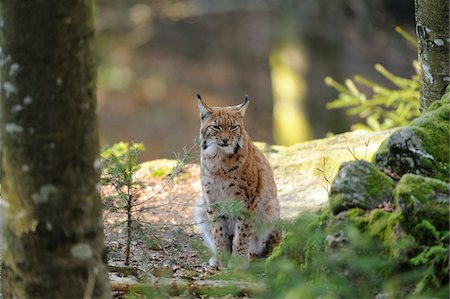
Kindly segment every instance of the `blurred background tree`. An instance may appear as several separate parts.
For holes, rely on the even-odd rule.
[[[369,79],[392,84],[372,68],[377,62],[398,76],[410,78],[414,73],[411,62],[417,55],[414,48],[406,43],[393,29],[398,24],[408,32],[414,32],[414,0],[286,0],[210,1],[202,0],[168,0],[115,1],[98,0],[96,10],[99,71],[98,97],[99,103],[101,140],[103,144],[111,144],[122,140],[143,141],[148,149],[141,158],[148,159],[170,156],[173,152],[189,144],[198,133],[198,118],[195,102],[195,94],[200,93],[213,105],[232,105],[237,103],[246,92],[253,102],[247,117],[247,126],[253,139],[273,143],[290,144],[313,138],[324,137],[328,132],[337,133],[347,131],[355,120],[346,116],[344,111],[325,109],[326,103],[336,98],[336,91],[325,86],[323,78],[330,76],[340,83],[357,73]],[[371,93],[370,87],[360,91]]]

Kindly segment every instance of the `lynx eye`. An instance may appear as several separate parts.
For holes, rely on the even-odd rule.
[[[230,127],[230,131],[234,131],[238,129],[240,126],[238,125],[233,125]]]
[[[217,125],[211,125],[210,127],[215,131],[220,131],[221,130],[221,126]]]

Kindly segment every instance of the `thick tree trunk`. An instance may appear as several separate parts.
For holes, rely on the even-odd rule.
[[[0,52],[1,78],[2,196],[6,203],[4,211],[4,238],[2,291],[5,298],[79,298],[88,297],[105,298],[111,296],[106,267],[103,262],[103,235],[98,187],[98,137],[95,89],[94,35],[92,0],[48,0],[44,1],[28,0],[0,0],[1,47]]]
[[[420,108],[422,112],[430,106],[432,102],[441,98],[445,91],[446,86],[450,83],[449,62],[449,0],[415,0],[416,30],[418,41],[418,58],[421,69],[420,78],[421,82],[420,99]]]

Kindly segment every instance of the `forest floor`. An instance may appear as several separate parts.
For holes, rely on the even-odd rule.
[[[209,254],[198,231],[194,222],[193,211],[194,204],[200,195],[201,189],[199,178],[200,170],[197,164],[189,164],[183,168],[182,172],[174,177],[154,177],[144,171],[138,172],[139,179],[143,184],[143,188],[134,195],[134,200],[132,228],[131,256],[129,265],[132,269],[133,275],[140,279],[159,277],[166,278],[177,278],[191,280],[206,280],[218,271],[207,264]],[[121,269],[125,262],[127,234],[126,214],[123,210],[111,211],[111,205],[116,201],[115,206],[120,206],[120,199],[114,196],[114,188],[104,186],[101,192],[105,205],[104,219],[105,229],[105,243],[108,253],[108,265]],[[117,272],[113,269],[110,273],[111,282],[118,281],[127,274]],[[121,292],[116,292],[116,296],[121,298]]]

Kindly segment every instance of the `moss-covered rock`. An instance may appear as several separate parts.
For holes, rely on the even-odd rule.
[[[151,176],[156,177],[164,177],[170,175],[174,170],[177,166],[179,162],[177,160],[165,159],[157,159],[159,160],[154,160],[145,162],[141,164],[140,165],[141,169],[150,172]]]
[[[271,289],[276,289],[276,298],[292,298],[304,298],[372,298],[384,288],[385,281],[390,280],[399,263],[385,249],[383,244],[376,235],[369,232],[370,213],[361,209],[354,208],[334,216],[330,215],[305,213],[300,215],[289,229],[281,245],[275,249],[273,255],[267,260],[269,281]],[[290,289],[289,295],[280,296],[280,292],[282,293]],[[395,292],[391,297],[405,297]],[[386,213],[386,217],[392,213]]]
[[[408,298],[413,295],[423,298],[448,298],[448,231],[434,231],[437,237],[434,242],[426,242],[404,228],[403,224],[409,219],[398,209],[392,210],[386,207],[369,210],[354,208],[342,212],[335,216],[326,211],[320,214],[305,213],[300,215],[292,225],[288,227],[284,240],[274,251],[267,261],[269,287],[278,297],[289,298],[279,295],[289,289],[289,294],[304,294],[308,298],[324,297],[329,298],[376,298],[380,293],[389,293],[389,298]],[[433,227],[434,223],[430,218],[429,227]]]
[[[404,220],[404,226],[408,229],[413,229],[424,220],[432,222],[436,229],[441,230],[448,229],[449,225],[450,205],[450,184],[446,183],[442,181],[417,175],[408,174],[403,176],[394,191],[395,202],[398,209],[405,215]]]
[[[329,182],[334,178],[341,163],[355,160],[355,156],[360,159],[371,159],[381,142],[390,135],[393,130],[379,132],[355,131],[337,135],[328,138],[318,139],[289,146],[270,145],[257,142],[256,146],[266,155],[272,167],[278,190],[278,196],[282,218],[294,218],[303,210],[315,210],[328,204],[328,198]]]
[[[394,188],[394,184],[392,180],[378,169],[372,164],[366,161],[358,160],[343,163],[340,168],[331,187],[329,201],[331,209],[334,214],[353,208],[372,209],[376,207],[384,202],[388,202],[392,200],[392,193]]]
[[[399,178],[404,174],[409,173],[418,174],[439,179],[448,181],[450,174],[450,153],[449,144],[450,124],[449,120],[450,116],[450,96],[447,92],[442,99],[436,102],[424,113],[415,120],[407,127],[394,132],[391,136],[382,143],[375,156],[374,160],[381,169],[395,177]]]
[[[372,236],[376,236],[382,241],[384,246],[391,256],[402,262],[406,262],[408,260],[408,256],[416,249],[416,243],[414,237],[406,232],[402,226],[402,222],[405,218],[401,212],[397,211],[386,211],[382,209],[373,209],[367,216],[367,230]]]

